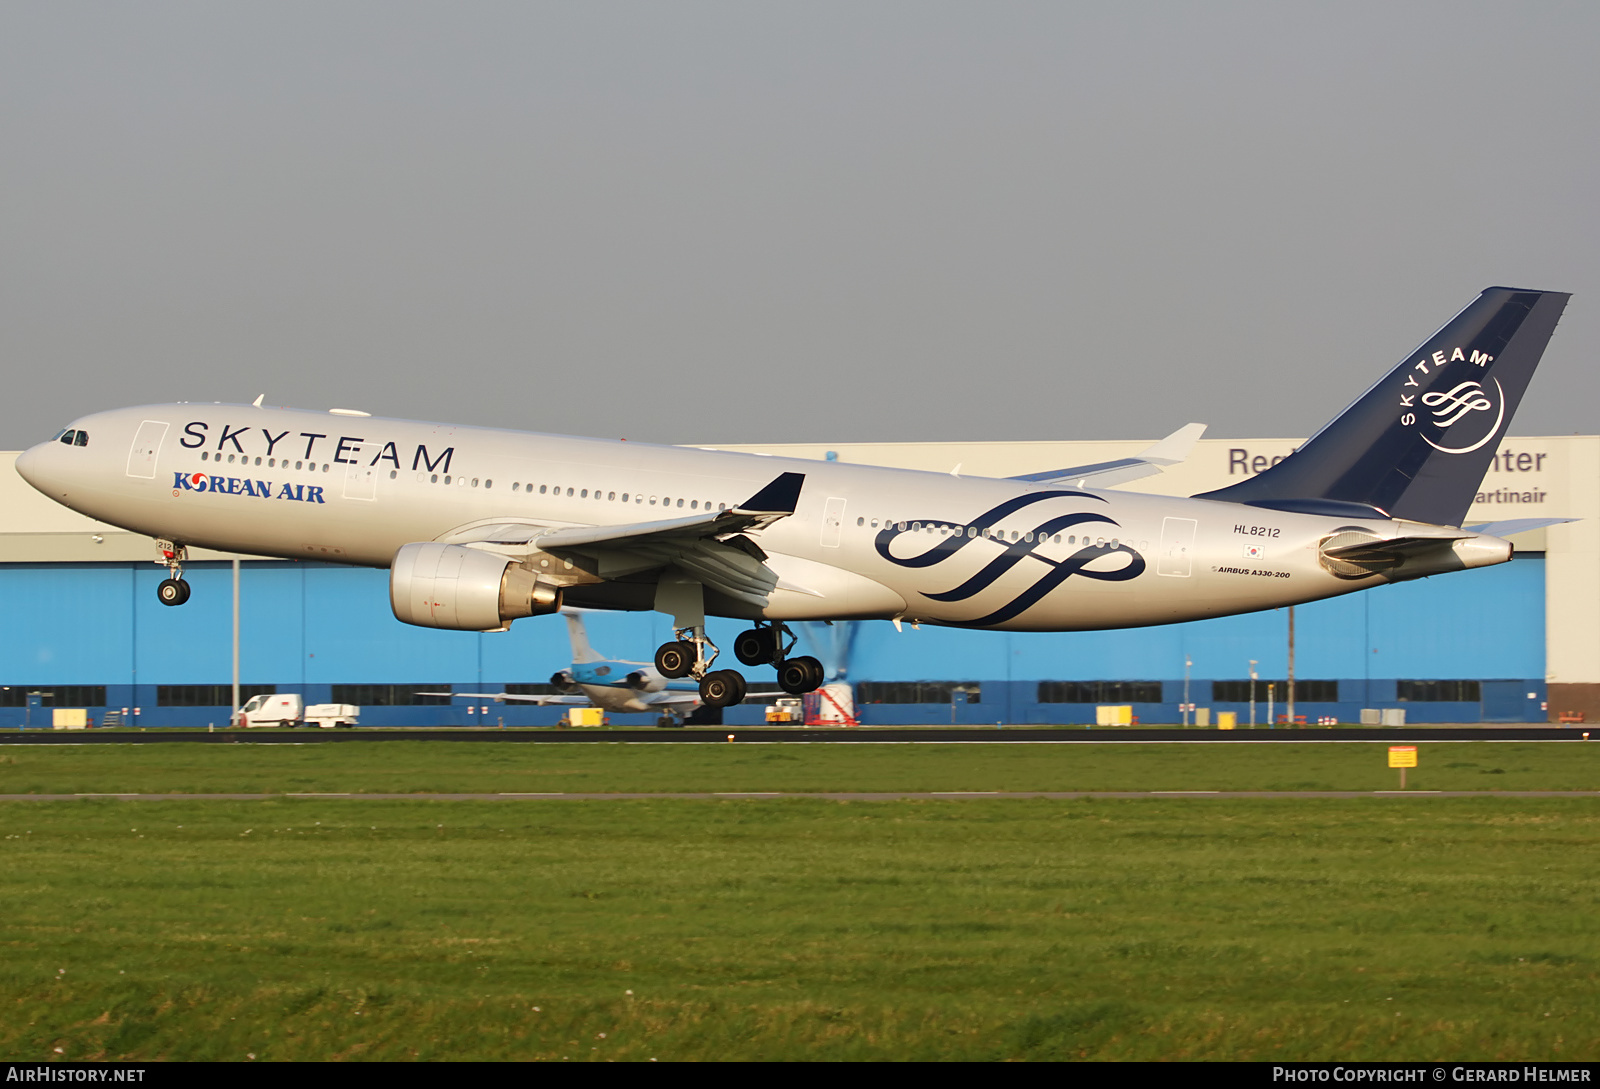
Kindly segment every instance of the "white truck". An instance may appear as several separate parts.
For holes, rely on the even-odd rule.
[[[301,696],[296,694],[280,695],[258,695],[249,700],[238,713],[238,724],[245,727],[297,727],[303,724],[325,728],[352,727],[358,724],[360,707],[346,704],[321,704],[305,706]]]

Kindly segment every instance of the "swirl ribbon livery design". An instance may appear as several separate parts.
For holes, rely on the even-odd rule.
[[[943,592],[924,594],[929,600],[948,603],[969,600],[984,591],[1028,557],[1049,568],[1032,586],[995,611],[975,619],[960,622],[960,626],[985,626],[1001,624],[1018,616],[1074,575],[1101,581],[1120,582],[1137,578],[1147,567],[1142,555],[1125,543],[1086,545],[1062,560],[1053,560],[1037,553],[1052,535],[1073,526],[1095,522],[1117,527],[1116,521],[1101,514],[1082,512],[1061,515],[1045,520],[1030,531],[1033,539],[1010,541],[987,535],[997,523],[1027,507],[1050,499],[1072,497],[1104,502],[1103,498],[1081,491],[1044,491],[1006,501],[965,523],[936,520],[899,520],[883,528],[873,541],[880,557],[903,568],[930,568],[949,560],[963,549],[982,541],[1002,546],[1004,550],[958,586]],[[890,544],[903,533],[918,531],[905,528],[912,523],[931,530],[948,529],[954,532],[917,555],[902,557],[892,553]],[[1087,565],[1106,556],[1121,553],[1129,558],[1124,567],[1111,571],[1090,570]]]
[[[1432,410],[1435,425],[1441,429],[1447,428],[1459,421],[1470,411],[1489,411],[1494,405],[1484,394],[1483,388],[1477,381],[1468,381],[1459,384],[1447,392],[1430,392],[1422,396],[1421,401]]]

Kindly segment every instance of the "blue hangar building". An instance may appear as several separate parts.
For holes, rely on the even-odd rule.
[[[1515,536],[1517,556],[1508,564],[1368,590],[1294,609],[1296,716],[1358,722],[1362,709],[1403,709],[1409,722],[1600,720],[1600,435],[1505,439],[1468,522],[1562,516],[1579,521]],[[0,634],[0,729],[49,727],[52,707],[85,707],[94,721],[126,711],[129,726],[221,726],[230,718],[233,622],[230,556],[194,550],[186,572],[194,597],[180,609],[161,606],[155,588],[165,574],[152,541],[76,515],[37,494],[11,470],[9,453],[0,469],[0,582],[8,620]],[[1278,610],[1180,625],[1093,633],[990,633],[874,622],[797,625],[804,649],[823,660],[832,679],[850,684],[862,725],[934,723],[1094,723],[1098,704],[1130,704],[1142,722],[1179,722],[1184,702],[1249,721],[1252,662],[1258,723],[1282,712],[1289,669],[1289,611]],[[535,691],[572,660],[565,625],[558,616],[519,620],[505,633],[456,633],[404,626],[389,613],[387,571],[246,557],[241,565],[241,681],[244,692],[297,692],[311,702],[358,703],[363,726],[554,725],[562,709],[417,695],[422,692]],[[1148,441],[724,446],[718,448],[993,476],[1007,476],[1130,456]],[[1264,469],[1294,449],[1294,439],[1202,440],[1190,461],[1127,488],[1183,496],[1217,488]],[[586,617],[591,643],[609,657],[645,661],[669,635],[669,619],[654,613],[590,613]],[[756,699],[723,712],[727,724],[761,723],[765,707]],[[742,623],[712,620],[710,635],[726,649]],[[745,671],[759,686],[766,671]]]

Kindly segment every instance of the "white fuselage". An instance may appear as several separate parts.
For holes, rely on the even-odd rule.
[[[651,522],[737,506],[785,471],[806,475],[797,508],[754,536],[780,581],[764,611],[722,610],[728,615],[779,620],[885,618],[1013,630],[1085,630],[1157,624],[1220,616],[1324,598],[1377,584],[1379,577],[1340,578],[1319,561],[1319,547],[1334,533],[1354,526],[1383,539],[1417,527],[1385,520],[1302,515],[1226,503],[1044,484],[295,410],[212,404],[172,404],[100,412],[73,422],[86,444],[41,443],[18,457],[18,472],[50,497],[92,518],[175,543],[257,555],[386,567],[402,545],[446,538],[474,525],[520,523],[554,528]],[[649,609],[649,591],[577,587],[569,603]],[[1503,541],[1491,545],[1462,567],[1510,558]]]

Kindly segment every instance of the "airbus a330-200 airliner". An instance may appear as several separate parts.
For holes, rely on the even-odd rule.
[[[188,547],[389,568],[392,611],[404,623],[465,631],[503,630],[515,620],[572,607],[660,611],[673,617],[675,638],[657,649],[655,664],[665,678],[693,677],[709,706],[738,704],[747,690],[739,671],[713,668],[719,650],[706,638],[706,615],[750,621],[732,649],[744,665],[776,667],[778,685],[793,694],[815,689],[824,677],[817,659],[796,655],[786,621],[872,619],[1014,631],[1096,630],[1188,621],[1308,602],[1386,583],[1508,561],[1513,547],[1500,536],[1541,523],[1460,526],[1569,297],[1566,293],[1490,287],[1287,458],[1243,482],[1185,499],[1106,489],[1173,461],[1200,428],[1191,425],[1137,458],[998,479],[377,418],[361,412],[182,403],[93,412],[17,457],[16,470],[43,494],[82,514],[153,538],[170,575],[158,589],[163,603],[180,606],[190,594],[182,573]]]

